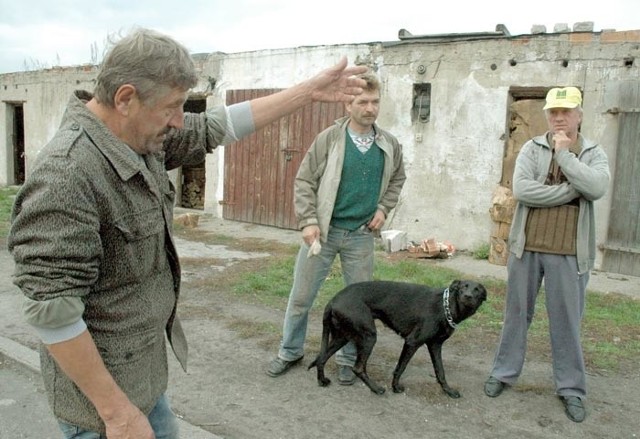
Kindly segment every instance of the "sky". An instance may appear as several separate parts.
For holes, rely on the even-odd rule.
[[[324,0],[317,2],[301,0],[76,0],[0,0],[0,74],[60,66],[70,66],[100,62],[110,37],[116,37],[137,26],[148,27],[170,35],[183,44],[193,53],[221,51],[227,53],[306,46],[398,41],[398,30],[405,29],[415,35],[458,33],[493,32],[497,24],[504,24],[512,35],[530,34],[533,25],[543,25],[552,33],[556,23],[566,23],[571,29],[576,22],[593,22],[595,32],[606,29],[640,30],[640,0],[579,1],[573,0],[539,0],[524,2],[513,0],[446,0],[437,2],[425,0]]]

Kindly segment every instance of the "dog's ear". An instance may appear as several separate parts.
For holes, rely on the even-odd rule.
[[[483,300],[486,300],[488,296],[488,292],[484,285],[479,283],[479,288],[481,289]]]
[[[460,289],[462,282],[461,280],[453,280],[450,285],[449,288],[450,291],[457,291]]]

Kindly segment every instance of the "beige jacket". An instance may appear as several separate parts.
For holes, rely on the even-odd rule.
[[[318,134],[302,161],[295,180],[294,195],[295,210],[300,230],[308,225],[316,224],[320,227],[321,241],[326,241],[340,182],[346,142],[347,128],[349,120],[348,116],[337,120],[333,125]],[[402,146],[392,134],[374,125],[376,136],[375,142],[384,154],[385,162],[379,195],[378,208],[387,215],[396,206],[404,183],[406,179],[403,160]]]

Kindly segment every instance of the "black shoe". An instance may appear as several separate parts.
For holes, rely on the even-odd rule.
[[[506,386],[506,383],[502,382],[495,378],[491,376],[484,384],[484,390],[486,395],[490,397],[496,397],[500,395],[503,391]]]
[[[341,385],[353,385],[356,379],[356,376],[353,371],[351,367],[340,364],[338,374],[338,380]]]
[[[286,372],[292,367],[299,363],[303,357],[301,357],[295,360],[290,361],[284,360],[278,357],[272,360],[266,372],[270,377],[276,377],[282,375]]]
[[[579,397],[575,396],[560,396],[560,400],[564,403],[565,412],[568,418],[574,422],[580,423],[585,419],[586,415],[586,411],[584,405],[582,401]]]

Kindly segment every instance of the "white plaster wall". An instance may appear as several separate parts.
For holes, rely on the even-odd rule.
[[[577,44],[566,41],[530,41],[526,44],[514,44],[506,40],[483,42],[463,42],[444,45],[418,45],[386,50],[378,59],[379,70],[386,86],[379,122],[398,136],[404,146],[408,178],[401,201],[392,220],[391,227],[408,231],[409,239],[418,240],[428,237],[451,241],[460,249],[472,249],[488,241],[492,226],[489,214],[492,194],[501,178],[503,150],[507,139],[509,87],[549,87],[559,85],[576,85],[584,90],[584,117],[581,132],[587,137],[599,141],[607,152],[613,176],[617,141],[617,118],[606,111],[618,105],[620,82],[640,80],[639,68],[624,66],[623,59],[639,52],[637,43],[604,44],[586,39],[584,43]],[[411,83],[431,82],[432,101],[430,121],[426,124],[410,123]],[[605,243],[612,190],[596,203],[597,245]],[[427,67],[424,74],[416,74],[418,64]],[[561,59],[569,59],[569,66],[562,66]],[[599,267],[602,255],[599,251],[596,263]],[[490,64],[496,64],[497,68],[492,71]]]
[[[377,72],[383,83],[381,110],[378,123],[395,134],[403,144],[407,179],[398,207],[388,220],[387,227],[406,230],[411,241],[430,237],[451,241],[458,249],[471,249],[488,242],[492,224],[489,215],[492,194],[501,178],[503,150],[507,139],[509,93],[510,87],[549,87],[559,85],[577,85],[585,91],[582,134],[600,142],[608,154],[613,176],[618,133],[617,117],[606,110],[619,106],[620,82],[640,80],[639,69],[640,50],[637,35],[615,33],[602,42],[605,34],[580,33],[477,41],[424,42],[394,45],[366,44],[307,47],[228,54],[211,54],[197,62],[201,80],[193,92],[206,95],[208,107],[224,103],[227,89],[286,88],[309,77],[346,55],[351,63],[366,62]],[[0,101],[24,101],[27,170],[40,149],[55,133],[70,93],[77,88],[92,89],[95,72],[77,68],[52,71],[0,75]],[[221,216],[224,147],[207,156],[207,180],[205,210]],[[431,116],[427,123],[410,121],[413,83],[431,83]],[[611,199],[610,191],[603,199],[596,202],[597,244],[605,243]],[[6,152],[6,127],[0,127],[0,155]],[[623,63],[624,57],[637,60],[631,68]],[[0,185],[5,164],[0,160]],[[214,89],[208,78],[216,78]],[[7,117],[0,109],[0,121]],[[423,74],[418,71],[419,65],[425,67]]]
[[[618,131],[610,116],[602,116],[603,99],[615,100],[615,91],[603,91],[607,82],[618,84],[618,78],[638,73],[610,67],[612,58],[621,58],[630,48],[609,46],[606,57],[601,57],[602,47],[595,42],[580,47],[578,56],[568,53],[576,48],[567,41],[530,41],[525,44],[513,44],[507,40],[429,45],[421,44],[387,47],[380,45],[344,45],[272,50],[213,56],[204,64],[203,74],[215,76],[219,81],[208,99],[208,106],[224,103],[226,90],[249,88],[284,88],[304,79],[347,54],[350,62],[366,60],[379,75],[383,83],[381,110],[378,123],[395,134],[403,145],[407,179],[399,204],[387,222],[387,227],[406,230],[411,241],[430,237],[450,241],[460,249],[471,249],[488,242],[492,226],[489,211],[492,195],[501,177],[503,152],[507,138],[509,87],[546,87],[568,84],[580,86],[585,90],[585,112],[583,132],[586,136],[601,139],[613,163]],[[222,207],[218,202],[222,197],[223,167],[223,147],[208,156],[205,210],[222,216]],[[411,122],[413,83],[429,82],[432,88],[431,115],[428,123]],[[603,243],[607,236],[609,195],[597,202],[598,243]],[[586,58],[563,67],[558,60],[573,56]],[[418,65],[426,66],[426,73],[418,73]]]
[[[215,77],[218,81],[214,90],[208,91],[206,82],[199,84],[196,91],[208,93],[207,107],[225,104],[227,91],[237,89],[260,89],[287,88],[338,62],[345,55],[352,65],[356,59],[369,56],[370,45],[345,45],[343,46],[324,46],[245,52],[226,55],[222,54],[210,56],[202,65],[202,76],[207,77]],[[206,183],[205,192],[206,196],[204,210],[222,218],[223,206],[219,203],[223,198],[224,160],[224,147],[220,146],[206,157]]]
[[[93,90],[93,80],[96,70],[92,67],[76,67],[65,69],[51,69],[43,71],[0,75],[0,102],[23,102],[25,142],[25,171],[28,176],[30,167],[41,149],[54,135],[58,128],[71,93],[77,89]],[[9,152],[12,147],[6,133],[9,122],[4,105],[2,105],[0,120],[6,121],[0,127],[0,153],[6,162]],[[7,173],[5,168],[0,161],[0,184],[12,178]]]
[[[407,54],[398,53],[385,58],[385,64],[379,70],[388,77],[382,111],[379,123],[397,135],[404,147],[407,178],[401,201],[388,227],[407,230],[409,240],[419,241],[429,237],[450,241],[459,248],[469,249],[488,240],[491,224],[488,212],[493,190],[500,178],[504,141],[501,137],[505,129],[506,105],[506,87],[486,86],[478,81],[474,72],[455,63],[449,64],[437,61],[441,54],[411,50]],[[431,82],[431,114],[428,123],[410,122],[413,83]],[[418,65],[427,65],[426,74],[415,74]],[[392,111],[386,110],[386,104],[393,102]]]

